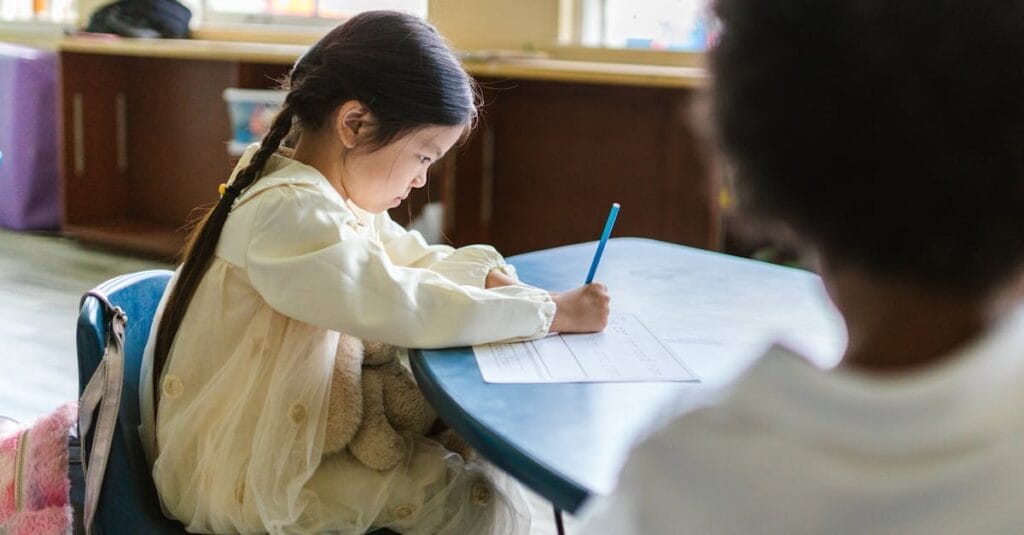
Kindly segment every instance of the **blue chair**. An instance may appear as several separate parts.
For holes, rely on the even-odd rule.
[[[153,317],[172,272],[164,270],[151,270],[119,276],[100,285],[94,289],[107,297],[111,304],[124,310],[128,319],[125,335],[123,388],[121,403],[93,527],[94,533],[115,535],[132,534],[178,535],[187,533],[182,524],[163,515],[138,433],[140,423],[139,380],[143,351],[149,336]],[[82,302],[77,327],[77,347],[79,370],[80,395],[104,356],[109,319],[102,302],[88,295]],[[91,437],[83,437],[82,457],[87,459],[91,450]],[[385,535],[395,533],[385,528],[370,533]]]
[[[101,284],[95,290],[107,296],[112,304],[123,309],[128,319],[125,336],[123,389],[120,408],[93,528],[94,534],[124,534],[141,533],[162,535],[187,533],[181,524],[165,517],[162,513],[138,433],[140,421],[139,394],[139,377],[143,351],[149,335],[154,313],[172,273],[165,270],[154,270],[124,275]],[[77,327],[77,348],[80,394],[96,370],[104,354],[109,319],[102,304],[96,298],[87,296],[82,302]],[[82,437],[84,459],[91,453],[91,437]]]

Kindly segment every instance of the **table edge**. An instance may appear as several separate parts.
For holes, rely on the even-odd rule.
[[[537,459],[515,448],[496,449],[493,445],[509,443],[502,436],[494,432],[467,412],[439,385],[436,377],[425,367],[423,350],[409,349],[410,366],[419,386],[430,403],[441,416],[453,413],[461,416],[457,421],[445,422],[457,432],[486,459],[540,494],[538,487],[552,496],[545,496],[557,508],[572,513],[576,512],[592,494],[576,481]],[[556,474],[557,478],[546,477],[546,474]],[[468,347],[451,349],[472,350]]]

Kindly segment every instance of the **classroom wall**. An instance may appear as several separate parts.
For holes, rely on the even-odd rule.
[[[558,42],[560,5],[564,0],[519,0],[513,3],[506,0],[428,0],[428,17],[458,49],[529,49],[550,47]],[[89,15],[100,6],[107,4],[110,0],[80,0],[79,26],[85,26]]]
[[[49,26],[30,26],[18,25],[11,23],[0,23],[0,42],[10,43],[44,49],[52,50],[56,50],[58,41],[63,37],[63,33],[59,27]]]
[[[700,66],[702,55],[663,51],[606,49],[569,46],[572,35],[571,20],[575,19],[576,0],[521,0],[514,2],[503,0],[428,0],[428,17],[458,50],[541,50],[556,58],[586,61],[604,61],[641,64]],[[277,27],[267,31],[235,26],[212,26],[194,30],[194,37],[200,39],[299,44],[310,44],[320,37],[327,29],[287,28]],[[0,24],[0,40],[54,49],[62,35],[56,26],[45,33],[22,26]],[[110,0],[80,0],[79,27],[85,26],[90,14]]]
[[[558,42],[560,0],[520,0],[513,2],[506,0],[428,0],[428,17],[456,48],[466,50],[489,49],[503,49],[530,50],[554,46]]]
[[[85,27],[88,23],[89,18],[94,11],[105,4],[110,3],[106,0],[78,0],[78,27]]]

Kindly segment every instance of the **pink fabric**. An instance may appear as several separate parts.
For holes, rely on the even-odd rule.
[[[9,535],[42,535],[68,533],[71,527],[72,511],[69,501],[68,457],[67,446],[68,432],[77,417],[77,405],[73,403],[63,406],[26,429],[21,429],[0,437],[0,532]],[[15,480],[17,472],[19,444],[27,439],[22,466],[22,477],[20,487]],[[22,504],[18,508],[19,495]]]

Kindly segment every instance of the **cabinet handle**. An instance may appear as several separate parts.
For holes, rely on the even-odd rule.
[[[80,177],[84,176],[85,167],[84,144],[83,113],[83,99],[81,93],[74,93],[72,100],[73,155],[75,176]]]
[[[495,138],[493,130],[486,128],[483,133],[483,147],[481,177],[481,190],[480,221],[485,226],[489,226],[491,222],[493,213],[494,166],[494,152]]]
[[[127,116],[126,97],[123,92],[115,95],[116,133],[117,167],[119,173],[125,173],[128,165],[127,160]]]
[[[442,230],[444,237],[455,232],[456,217],[455,219],[457,201],[456,194],[457,167],[458,163],[457,155],[452,155],[447,158],[443,168],[444,178],[444,190],[442,194],[443,208],[443,217],[444,221]]]

